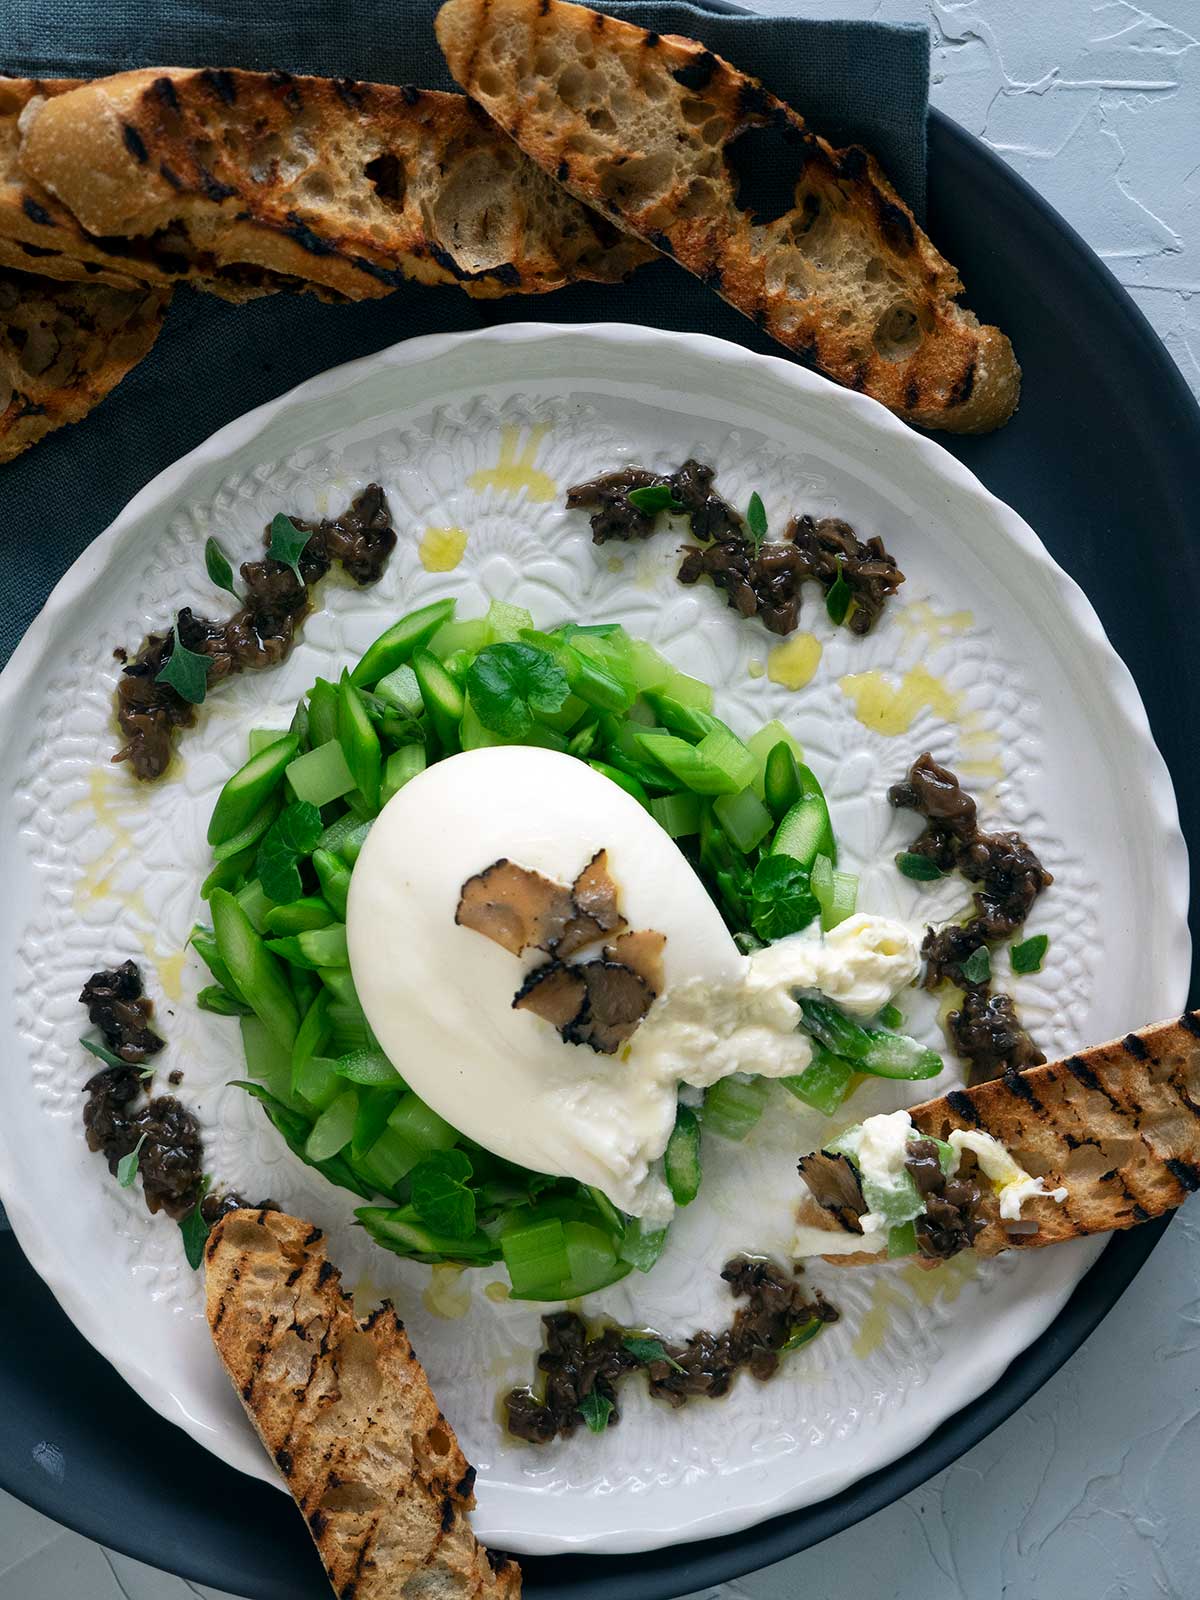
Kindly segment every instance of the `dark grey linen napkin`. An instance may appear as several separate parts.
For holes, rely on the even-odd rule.
[[[553,294],[478,303],[451,287],[405,286],[383,300],[342,307],[282,294],[237,307],[179,290],[155,349],[98,409],[77,426],[62,429],[0,470],[0,661],[5,661],[59,576],[146,482],[227,422],[320,371],[414,335],[486,327],[505,320],[575,322],[612,320],[715,334],[778,355],[783,350],[671,262],[645,266],[624,286],[575,285]],[[433,36],[436,0],[105,0],[1,0],[0,74],[88,76],[145,65],[216,65],[269,68],[453,89]],[[676,0],[617,2],[605,9],[661,31],[690,34],[761,80],[836,144],[856,140],[870,146],[919,216],[923,209],[929,50],[926,30],[921,26],[714,14]]]

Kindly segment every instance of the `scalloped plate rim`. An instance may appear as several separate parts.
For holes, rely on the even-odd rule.
[[[1169,891],[1161,916],[1179,930],[1167,953],[1162,986],[1185,1002],[1190,966],[1187,854],[1169,771],[1155,744],[1137,686],[1081,587],[1052,558],[1032,528],[935,440],[911,429],[875,400],[845,389],[781,357],[758,354],[706,334],[669,332],[620,323],[564,324],[508,323],[468,333],[422,335],[328,370],[229,423],[149,481],[64,573],[0,674],[0,728],[12,717],[60,614],[77,601],[149,513],[174,499],[194,475],[249,445],[287,411],[337,396],[377,370],[432,364],[463,345],[525,347],[576,340],[685,352],[817,395],[829,406],[842,408],[855,429],[907,443],[931,472],[986,507],[1024,557],[1038,567],[1065,610],[1130,744],[1153,801],[1155,830],[1166,849],[1164,875]],[[909,1453],[946,1419],[987,1391],[1021,1350],[1010,1349],[979,1366],[941,1374],[938,1416],[918,1415],[884,1455],[864,1470],[831,1469],[757,1506],[749,1518],[741,1507],[715,1511],[680,1526],[564,1533],[523,1540],[531,1554],[578,1552],[628,1553],[728,1534],[827,1497]],[[209,1430],[191,1418],[168,1387],[105,1338],[92,1302],[80,1293],[56,1248],[54,1233],[25,1202],[0,1140],[0,1196],[19,1245],[75,1326],[147,1403],[209,1449],[213,1448]],[[284,1489],[253,1441],[248,1439],[240,1469]],[[1087,1267],[1086,1261],[1049,1307],[1045,1327]],[[313,435],[325,439],[339,431],[336,425]]]

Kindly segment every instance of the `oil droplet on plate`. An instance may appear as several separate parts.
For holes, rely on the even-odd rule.
[[[460,527],[427,527],[420,542],[418,552],[423,567],[430,572],[448,572],[457,567],[464,555],[468,541],[468,533]]]
[[[484,1294],[489,1301],[499,1304],[507,1302],[511,1296],[511,1291],[509,1285],[501,1280],[495,1280],[485,1285]]]
[[[518,426],[509,425],[502,428],[499,459],[495,467],[476,471],[467,478],[468,487],[478,492],[490,487],[503,491],[517,492],[524,488],[528,500],[535,502],[549,502],[557,496],[557,485],[554,479],[534,466],[537,450],[549,430],[549,424],[540,424],[530,428],[524,447],[519,449],[521,430]]]
[[[974,621],[973,612],[966,610],[938,614],[927,600],[917,600],[897,608],[895,615],[896,624],[906,635],[909,644],[923,643],[935,645],[953,637],[960,636],[969,631]]]
[[[469,1282],[464,1281],[465,1268],[451,1263],[432,1265],[430,1283],[422,1294],[422,1303],[431,1314],[442,1319],[455,1320],[466,1316],[470,1308],[471,1290]]]
[[[767,675],[770,680],[790,690],[797,690],[808,684],[815,674],[822,655],[822,644],[813,634],[801,633],[795,635],[785,643],[773,649],[768,656]]]
[[[893,1310],[905,1304],[904,1296],[897,1290],[889,1275],[880,1275],[873,1288],[871,1304],[865,1314],[852,1344],[852,1353],[860,1359],[866,1359],[879,1349],[886,1337],[891,1324]]]
[[[855,717],[867,728],[888,737],[895,737],[907,732],[923,709],[946,721],[954,721],[960,714],[963,698],[923,667],[917,666],[904,673],[897,683],[879,670],[841,677],[839,687],[853,701]]]
[[[760,679],[766,674],[766,663],[759,658],[751,658],[747,664],[748,675],[753,679]]]

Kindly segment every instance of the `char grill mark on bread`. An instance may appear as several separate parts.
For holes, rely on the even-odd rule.
[[[217,1350],[252,1422],[298,1503],[339,1600],[453,1600],[518,1600],[521,1576],[514,1562],[489,1556],[468,1527],[474,1476],[439,1408],[395,1310],[387,1303],[360,1322],[340,1285],[340,1274],[326,1258],[323,1234],[307,1222],[272,1210],[231,1212],[215,1225],[206,1248],[207,1315]]]
[[[0,266],[37,274],[57,280],[105,284],[118,289],[137,289],[147,283],[166,288],[177,276],[160,267],[148,249],[135,270],[131,269],[124,250],[107,248],[107,242],[90,237],[66,207],[19,166],[21,127],[43,99],[59,96],[80,87],[80,80],[59,79],[49,80],[0,78]]]
[[[1064,1203],[1036,1194],[1022,1203],[1022,1217],[1038,1222],[1037,1233],[1010,1235],[1000,1217],[998,1200],[983,1178],[979,1214],[986,1222],[973,1247],[987,1256],[1008,1248],[1035,1248],[1078,1236],[1127,1228],[1179,1206],[1200,1184],[1200,1012],[1193,1012],[1048,1064],[985,1082],[911,1109],[916,1130],[943,1140],[955,1129],[979,1129],[1002,1141],[1018,1164],[1050,1189],[1067,1187]],[[815,1204],[803,1202],[802,1222],[834,1227]],[[835,1258],[842,1264],[878,1259],[859,1256]]]
[[[1008,339],[956,303],[963,289],[955,268],[939,254],[867,151],[834,149],[757,82],[690,39],[655,34],[563,0],[448,0],[437,17],[437,36],[454,77],[541,166],[582,199],[680,263],[776,338],[838,382],[876,397],[913,423],[965,432],[986,431],[1005,422],[1017,404],[1020,374]],[[759,193],[764,175],[772,176],[771,194]]]
[[[89,235],[130,242],[129,271],[143,274],[142,258],[168,256],[182,276],[235,300],[279,288],[308,288],[328,298],[357,300],[385,295],[406,279],[459,285],[476,297],[542,292],[578,278],[617,281],[652,252],[589,212],[526,159],[475,106],[460,95],[275,73],[165,68],[127,72],[31,102],[21,118],[20,171],[69,211]]]

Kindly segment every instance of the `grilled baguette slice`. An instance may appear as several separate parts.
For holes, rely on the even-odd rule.
[[[82,418],[100,402],[151,349],[160,329],[171,292],[139,285],[123,288],[100,282],[86,284],[52,279],[0,266],[0,462],[8,461],[52,431]]]
[[[162,245],[204,286],[236,296],[277,287],[310,287],[330,297],[357,300],[385,295],[406,279],[459,285],[479,297],[548,291],[576,278],[617,281],[651,253],[581,206],[521,154],[480,111],[460,95],[338,80],[236,71],[162,68],[135,71],[96,81],[44,101],[22,118],[21,168],[67,207],[89,234]]]
[[[677,260],[777,339],[838,382],[876,397],[911,423],[962,432],[988,431],[1006,421],[1018,402],[1020,373],[1007,338],[955,302],[963,289],[956,270],[934,248],[871,156],[859,148],[835,150],[809,130],[800,116],[754,81],[692,39],[659,35],[563,0],[448,0],[437,16],[437,36],[454,77],[538,163],[580,198]],[[742,205],[733,161],[740,155],[786,181],[791,200],[780,215],[756,218]]]
[[[18,164],[20,117],[30,103],[78,88],[79,80],[0,79],[0,266],[58,279],[105,283],[118,288],[136,288],[139,280],[128,273],[119,257],[114,257],[87,236],[64,206],[32,179],[23,176]]]
[[[438,1406],[402,1325],[388,1304],[360,1323],[326,1254],[321,1229],[280,1212],[243,1210],[230,1213],[215,1226],[206,1245],[207,1314],[216,1348],[251,1420],[303,1513],[339,1600],[518,1600],[520,1571],[509,1559],[492,1563],[468,1526],[474,1476]]]
[[[1044,1178],[1047,1189],[1065,1185],[1069,1193],[1062,1204],[1038,1195],[1023,1203],[1022,1216],[1038,1221],[1038,1233],[1011,1236],[1000,1219],[996,1196],[986,1194],[982,1209],[988,1222],[973,1244],[977,1253],[990,1256],[1010,1248],[1036,1248],[1083,1235],[1127,1228],[1172,1210],[1200,1186],[1200,1013],[1195,1011],[1049,1064],[948,1094],[911,1110],[913,1123],[921,1132],[945,1139],[953,1129],[979,1129],[999,1139],[1028,1172]],[[802,1221],[837,1230],[830,1214],[806,1199]],[[878,1261],[878,1256],[829,1257],[843,1265]]]

